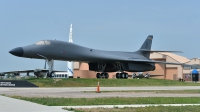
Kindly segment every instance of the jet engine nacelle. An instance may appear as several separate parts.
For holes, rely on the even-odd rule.
[[[40,77],[40,72],[41,74],[40,70],[34,70],[34,75],[38,77]]]
[[[14,73],[14,76],[19,76],[21,74],[17,73]]]
[[[42,70],[40,69],[35,69],[34,71],[34,75],[38,77],[44,77],[46,74],[46,72],[42,72]]]
[[[127,71],[134,72],[138,72],[151,71],[155,70],[155,64],[153,64],[145,63],[147,64],[143,63],[129,63],[127,64],[122,64],[122,68]]]

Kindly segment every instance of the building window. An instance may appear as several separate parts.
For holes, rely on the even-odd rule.
[[[189,65],[184,65],[183,68],[185,70],[190,70],[191,68],[191,66]]]
[[[193,65],[192,64],[191,69],[200,69],[200,65]]]

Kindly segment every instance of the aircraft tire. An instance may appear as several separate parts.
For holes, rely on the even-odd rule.
[[[52,78],[54,73],[52,71],[49,75],[50,78]]]
[[[119,79],[120,77],[120,73],[116,73],[116,78]]]
[[[104,74],[106,79],[110,78],[109,77],[109,74],[107,73]]]
[[[101,76],[100,75],[102,74],[98,73],[96,74],[96,78],[100,78]]]
[[[120,73],[120,77],[123,79],[125,79],[125,73]]]
[[[47,77],[50,77],[49,72],[47,72]]]
[[[105,73],[101,73],[100,76],[100,78],[105,78]]]

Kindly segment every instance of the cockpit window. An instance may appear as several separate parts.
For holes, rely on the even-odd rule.
[[[34,44],[38,45],[45,45],[44,41],[39,41]]]
[[[44,41],[46,45],[50,45],[51,44],[50,41],[44,40],[46,41]]]
[[[52,42],[45,40],[41,40],[43,41],[39,41],[34,44],[38,45],[50,45],[51,43]]]

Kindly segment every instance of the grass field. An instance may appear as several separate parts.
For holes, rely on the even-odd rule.
[[[162,93],[167,93],[165,94],[169,93],[171,94],[172,93],[179,94],[177,93],[186,94],[193,94],[200,93],[200,90],[129,90],[125,91],[101,91],[101,93],[131,93],[129,92],[134,93],[153,93],[157,94]],[[89,93],[93,93],[97,91],[84,91],[82,92]]]
[[[87,79],[79,78],[67,79],[63,79],[41,78],[38,79],[34,78],[30,78],[32,79],[27,79],[28,81],[33,83],[39,86],[40,87],[96,87],[97,85],[98,80],[100,81],[100,85],[104,87],[115,87],[130,86],[128,87],[135,86],[200,86],[200,83],[184,82],[175,81],[171,80],[157,79],[121,79]]]
[[[69,110],[73,110],[75,112],[199,112],[200,110],[200,106],[179,106],[175,107],[171,106],[167,107],[161,106],[156,107],[152,106],[148,107],[144,107],[134,108],[127,108],[129,107],[123,108],[116,108],[118,107],[112,108],[102,108],[86,109],[75,109],[71,108],[71,109],[64,108],[64,109]]]
[[[69,106],[86,105],[113,105],[130,104],[199,104],[200,102],[200,97],[150,97],[142,98],[144,97],[132,98],[133,97],[129,98],[118,97],[110,98],[52,98],[46,97],[42,98],[30,97],[12,96],[10,97],[20,99],[33,102],[40,104],[51,106]]]

